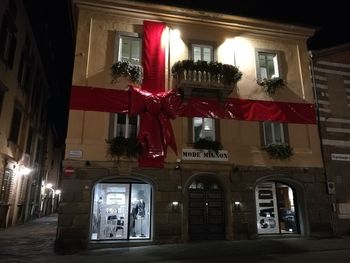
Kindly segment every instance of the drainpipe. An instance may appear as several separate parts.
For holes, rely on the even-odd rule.
[[[315,54],[311,51],[309,51],[310,62],[312,79],[313,92],[315,101],[317,119],[318,133],[320,140],[320,147],[322,159],[322,161],[324,169],[324,174],[326,182],[326,187],[328,196],[328,200],[330,209],[331,229],[332,228],[333,235],[337,236],[336,215],[336,206],[334,198],[334,194],[329,194],[328,191],[327,184],[329,180],[327,171],[326,169],[324,152],[323,148],[322,139],[321,125],[319,107],[318,102],[318,98],[316,89],[316,85],[314,67],[313,59]]]

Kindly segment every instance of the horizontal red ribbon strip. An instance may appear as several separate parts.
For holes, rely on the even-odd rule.
[[[309,103],[296,103],[240,99],[234,98],[228,98],[225,102],[221,103],[215,99],[199,98],[189,98],[187,102],[181,102],[178,96],[173,98],[169,98],[169,102],[171,102],[176,109],[177,116],[186,117],[209,117],[219,119],[229,119],[249,121],[265,121],[289,123],[308,124],[316,124],[316,118],[314,105]],[[129,95],[127,91],[90,87],[76,86],[72,86],[70,105],[70,109],[90,111],[110,112],[121,113],[128,113],[129,109]]]

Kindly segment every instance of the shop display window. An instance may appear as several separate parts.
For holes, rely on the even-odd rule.
[[[256,200],[257,224],[258,234],[294,234],[298,233],[298,223],[295,209],[294,192],[290,186],[276,182],[265,182],[256,186]]]
[[[148,239],[150,239],[151,217],[151,189],[150,185],[143,183],[98,183],[95,187],[94,193],[92,217],[91,228],[91,240],[97,241],[110,240]]]

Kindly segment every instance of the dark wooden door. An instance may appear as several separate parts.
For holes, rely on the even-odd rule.
[[[223,192],[219,190],[194,189],[196,190],[189,189],[189,236],[190,240],[216,240],[225,239],[224,201]]]

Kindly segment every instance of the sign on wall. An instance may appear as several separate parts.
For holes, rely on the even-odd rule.
[[[331,160],[340,161],[350,161],[350,154],[340,154],[332,153],[331,156]]]
[[[221,150],[216,153],[215,151],[206,150],[190,149],[183,149],[182,152],[182,160],[190,160],[209,161],[228,161],[228,151],[226,150]]]
[[[279,233],[279,223],[277,206],[276,191],[275,183],[271,182],[268,182],[257,185],[255,192],[256,197],[256,201],[257,221],[258,234],[272,234]]]

